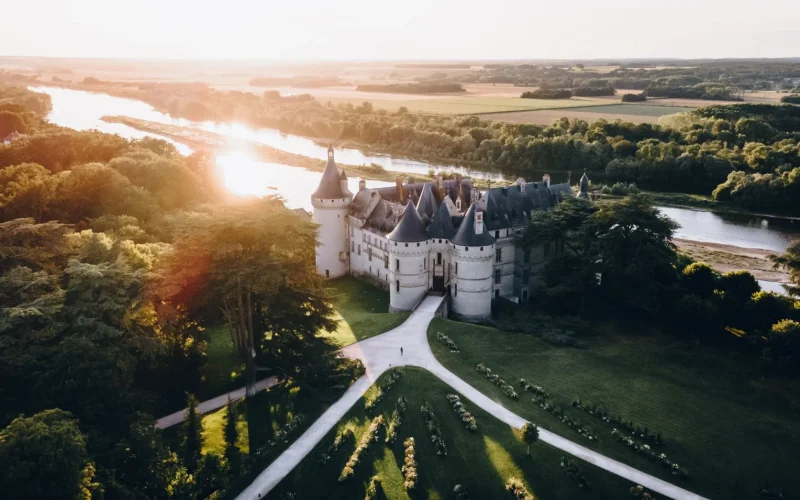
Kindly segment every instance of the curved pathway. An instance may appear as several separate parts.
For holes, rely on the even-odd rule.
[[[347,357],[363,360],[367,373],[358,380],[301,436],[261,473],[236,499],[243,500],[254,500],[263,498],[300,463],[363,395],[382,373],[394,366],[411,365],[426,369],[481,408],[507,424],[518,429],[527,421],[489,398],[448,370],[435,359],[427,340],[427,328],[443,298],[428,296],[402,325],[388,332],[346,347],[342,351]],[[643,486],[652,491],[673,499],[689,500],[704,499],[702,497],[591,450],[540,427],[540,440],[596,466]],[[400,355],[401,346],[404,352]]]

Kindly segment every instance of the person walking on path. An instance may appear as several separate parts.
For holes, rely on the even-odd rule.
[[[403,348],[401,345],[400,349],[401,357],[403,356]]]

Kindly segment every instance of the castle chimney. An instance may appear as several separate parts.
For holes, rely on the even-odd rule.
[[[396,189],[397,197],[400,202],[404,202],[406,199],[405,191],[403,186],[402,179],[398,177],[397,179],[396,177]]]
[[[543,181],[549,189],[551,182],[551,178],[549,174],[544,174],[543,177]]]
[[[366,188],[366,182],[364,179],[360,179],[362,180],[359,180],[359,192],[365,190]]]
[[[437,174],[435,180],[436,178],[436,182],[437,190],[438,190],[441,197],[444,198],[444,195],[442,182],[442,178],[441,174]]]
[[[483,211],[476,211],[474,221],[474,230],[476,235],[483,234],[484,227],[483,218]]]

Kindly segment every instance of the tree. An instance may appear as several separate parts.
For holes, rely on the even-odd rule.
[[[25,123],[19,115],[10,111],[0,110],[0,142],[6,137],[13,132],[24,133],[26,129]]]
[[[197,410],[197,407],[199,403],[195,396],[187,393],[187,406],[185,422],[183,429],[183,445],[184,459],[188,473],[194,473],[197,469],[200,462],[203,443],[201,418]]]
[[[717,274],[710,266],[702,262],[695,262],[683,269],[682,276],[684,284],[690,293],[694,294],[700,297],[709,297],[714,291],[716,287]]]
[[[655,208],[645,194],[640,193],[631,195],[622,201],[598,205],[598,210],[589,217],[584,229],[589,243],[588,253],[590,261],[597,264],[598,272],[602,274],[601,290],[604,298],[612,300],[608,304],[613,307],[623,307],[646,312],[655,311],[662,305],[664,291],[678,280],[674,265],[677,258],[672,238],[678,225]]]
[[[241,472],[241,456],[240,451],[237,445],[238,437],[237,420],[238,422],[238,403],[234,402],[228,396],[227,412],[224,429],[225,447],[224,455],[229,467],[232,479],[238,477]]]
[[[88,459],[86,438],[80,431],[77,420],[68,412],[57,409],[49,409],[28,417],[20,417],[13,420],[8,427],[0,431],[0,489],[16,498],[57,498],[90,500],[94,487],[94,466]]]
[[[790,271],[790,279],[793,285],[784,285],[788,292],[795,296],[800,296],[800,241],[795,241],[787,248],[784,254],[780,255],[773,254],[768,257],[773,261],[775,269],[782,268]]]
[[[539,430],[537,426],[527,421],[521,428],[521,432],[523,440],[527,446],[527,454],[530,455],[530,450],[531,446],[537,442],[539,438]]]

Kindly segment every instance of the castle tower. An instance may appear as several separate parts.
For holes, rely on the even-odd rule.
[[[318,273],[328,278],[340,277],[346,275],[348,271],[348,247],[347,218],[352,195],[347,189],[347,179],[344,172],[340,172],[334,160],[333,148],[329,145],[328,152],[328,162],[322,174],[318,188],[312,195],[313,221],[319,225],[317,236],[319,244],[316,251],[316,265]]]
[[[580,198],[589,199],[589,195],[588,191],[589,187],[589,180],[587,175],[585,171],[580,180],[580,192],[578,196]]]
[[[454,272],[451,278],[452,313],[458,318],[467,321],[482,321],[490,319],[493,284],[493,260],[495,256],[495,240],[484,227],[483,211],[478,211],[474,203],[468,210],[455,235],[451,240]]]
[[[424,222],[413,203],[409,200],[401,217],[394,230],[387,235],[389,247],[389,260],[390,312],[411,311],[426,293],[428,286],[428,277],[429,273],[427,260],[429,249],[429,244]]]

